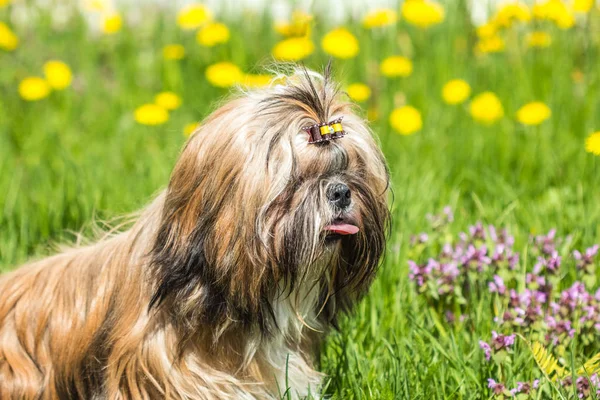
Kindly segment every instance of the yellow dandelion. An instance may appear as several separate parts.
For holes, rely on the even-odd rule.
[[[497,53],[503,51],[505,48],[505,41],[500,36],[496,35],[489,37],[482,38],[477,42],[475,50],[482,53]]]
[[[143,125],[159,125],[163,124],[168,121],[169,117],[168,111],[163,107],[159,105],[155,104],[146,104],[137,108],[134,112],[134,117],[137,122]]]
[[[523,106],[518,110],[516,115],[519,122],[525,125],[538,125],[550,118],[551,114],[551,110],[547,105],[542,102],[530,102]]]
[[[243,77],[243,73],[238,66],[230,62],[218,62],[220,63],[213,64],[207,67],[205,74],[208,81],[214,86],[223,88],[230,87],[238,83],[240,83]]]
[[[470,113],[475,120],[483,124],[490,125],[494,123],[503,117],[504,113],[503,107],[498,97],[492,92],[487,91],[476,96],[472,101],[470,105]]]
[[[2,8],[8,5],[11,1],[12,0],[0,0],[0,8]]]
[[[389,118],[392,128],[402,135],[410,135],[422,129],[423,123],[421,113],[415,108],[411,106],[403,106],[392,111]]]
[[[442,98],[447,104],[454,105],[463,103],[469,96],[471,92],[471,88],[469,84],[465,81],[461,79],[455,79],[451,80],[444,85],[442,91]]]
[[[279,22],[274,25],[275,30],[280,34],[287,37],[307,37],[310,33],[310,28],[313,17],[312,15],[299,10],[297,10],[292,13],[291,21],[287,21]]]
[[[273,76],[266,74],[244,74],[241,84],[243,86],[251,88],[256,88],[268,86],[273,78]]]
[[[348,86],[346,90],[347,94],[353,100],[357,102],[361,102],[365,101],[369,99],[371,95],[371,89],[366,84],[362,83],[353,83]]]
[[[553,22],[562,29],[568,29],[575,25],[575,21],[574,16],[570,9],[560,0],[549,0],[543,3],[538,3],[533,6],[533,15],[535,19],[548,20]]]
[[[422,28],[426,28],[441,23],[445,17],[445,12],[443,7],[439,3],[428,0],[406,0],[402,5],[401,10],[401,14],[406,21],[411,24]]]
[[[359,51],[359,43],[355,36],[345,28],[337,28],[327,33],[323,38],[321,42],[321,46],[326,53],[340,59],[349,59],[355,57]]]
[[[2,22],[0,22],[0,49],[7,51],[12,51],[16,49],[20,43],[18,38],[9,27],[9,26]]]
[[[498,27],[496,25],[493,21],[489,21],[477,27],[476,32],[477,36],[481,38],[487,38],[491,37],[496,36],[498,31]]]
[[[595,2],[595,0],[575,0],[573,6],[573,10],[576,12],[585,13],[589,12],[592,8]]]
[[[44,74],[46,78],[47,82],[52,89],[57,90],[63,90],[70,86],[72,81],[72,74],[71,70],[67,64],[61,61],[56,60],[52,60],[45,63],[43,67]]]
[[[303,37],[292,37],[278,42],[272,51],[274,58],[280,61],[298,61],[307,57],[313,53],[315,48],[313,43],[309,38]]]
[[[549,47],[552,41],[551,35],[546,32],[540,31],[534,31],[527,34],[526,40],[528,47],[544,48]]]
[[[160,106],[169,111],[174,110],[180,107],[182,103],[182,99],[175,93],[170,91],[166,91],[160,93],[155,96],[155,104]]]
[[[189,123],[184,126],[184,135],[187,137],[189,137],[194,131],[200,127],[200,123],[198,122],[191,122],[193,123]]]
[[[198,28],[205,23],[211,19],[211,14],[207,7],[202,4],[195,3],[197,4],[192,4],[185,7],[178,13],[177,18],[177,23],[179,27],[185,30],[193,30]]]
[[[592,133],[586,140],[585,147],[586,151],[593,154],[597,156],[600,156],[600,131],[599,131]]]
[[[382,27],[395,24],[397,21],[397,14],[395,10],[387,8],[373,10],[366,15],[363,20],[362,23],[364,27],[369,29],[378,27]]]
[[[104,16],[102,22],[102,33],[109,35],[114,34],[120,31],[123,23],[122,18],[118,13],[112,13]]]
[[[49,84],[41,77],[27,77],[20,82],[18,89],[19,94],[24,100],[29,101],[37,101],[47,97],[50,93],[51,89]]]
[[[179,44],[170,44],[163,47],[163,58],[167,60],[179,60],[184,58],[185,56],[185,49],[183,45]]]
[[[225,24],[216,22],[214,23],[209,23],[202,27],[198,32],[196,38],[197,42],[201,45],[207,47],[212,47],[218,44],[226,43],[230,37],[230,32],[228,28]]]
[[[383,75],[387,77],[406,77],[411,75],[413,70],[413,66],[412,61],[405,57],[401,56],[390,56],[383,60],[380,66],[380,70]]]
[[[505,27],[510,27],[513,23],[517,21],[522,22],[527,22],[531,20],[531,13],[527,5],[517,2],[513,3],[509,3],[499,8],[497,12],[493,18],[493,20],[498,26]]]

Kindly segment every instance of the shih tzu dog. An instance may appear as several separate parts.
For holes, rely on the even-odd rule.
[[[382,256],[389,224],[387,164],[371,132],[330,78],[329,66],[322,75],[299,68],[266,88],[241,93],[211,114],[189,139],[176,164],[167,189],[144,208],[129,230],[111,234],[92,245],[80,246],[27,265],[0,277],[0,399],[275,399],[286,393],[295,398],[318,397],[322,374],[314,369],[320,343],[340,312],[347,310],[368,288]]]

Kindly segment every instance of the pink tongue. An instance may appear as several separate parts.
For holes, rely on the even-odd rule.
[[[349,235],[356,234],[359,230],[360,229],[356,226],[348,224],[335,224],[333,225],[329,225],[324,228],[324,230],[328,231],[342,235]]]

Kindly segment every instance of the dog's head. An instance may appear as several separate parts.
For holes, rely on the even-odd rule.
[[[166,196],[156,241],[151,255],[156,289],[151,305],[166,306],[185,320],[217,325],[221,329],[236,323],[255,326],[265,332],[276,328],[272,303],[302,288],[318,288],[317,306],[321,320],[332,322],[337,310],[347,307],[363,293],[370,283],[384,250],[389,218],[387,198],[389,176],[384,158],[365,122],[353,112],[353,107],[331,81],[328,68],[323,76],[300,69],[267,88],[241,94],[214,112],[190,138],[173,172]],[[345,137],[313,143],[308,126],[334,121],[341,117]]]

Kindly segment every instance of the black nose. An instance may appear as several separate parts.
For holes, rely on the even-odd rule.
[[[348,186],[344,184],[339,183],[333,185],[329,188],[327,196],[330,202],[334,205],[340,208],[345,208],[349,206],[351,202],[351,192]]]

